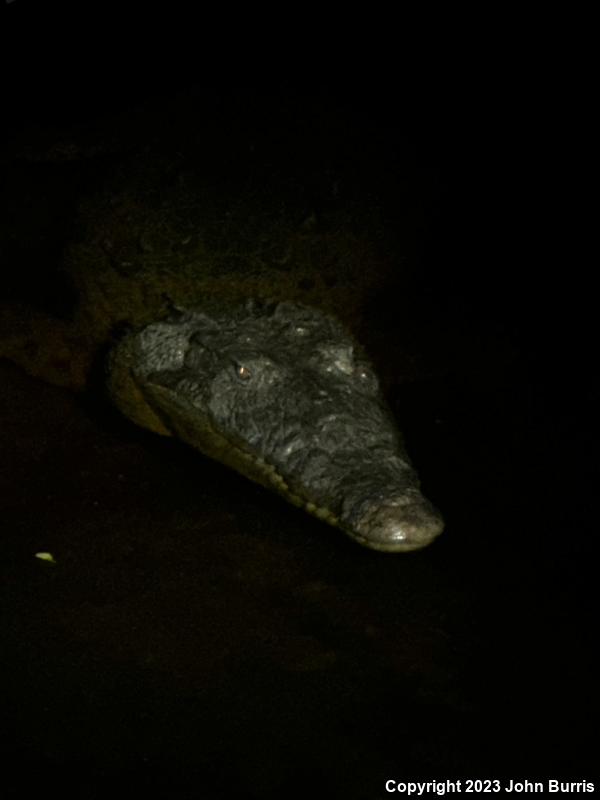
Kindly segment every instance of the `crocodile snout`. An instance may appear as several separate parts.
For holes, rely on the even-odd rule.
[[[443,530],[444,522],[440,514],[434,506],[415,489],[383,500],[378,499],[366,504],[356,522],[348,529],[348,533],[362,544],[373,549],[389,552],[404,552],[423,548],[431,543]]]

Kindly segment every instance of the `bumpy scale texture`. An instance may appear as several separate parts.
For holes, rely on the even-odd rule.
[[[420,492],[418,477],[405,451],[402,438],[382,398],[374,371],[362,351],[336,319],[318,310],[291,303],[261,304],[250,302],[226,312],[182,310],[129,336],[116,349],[111,360],[111,387],[116,404],[136,422],[159,432],[177,435],[210,456],[221,461],[345,532],[367,547],[393,552],[417,549],[430,543],[443,529],[442,517]]]

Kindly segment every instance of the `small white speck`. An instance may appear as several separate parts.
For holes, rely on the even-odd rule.
[[[36,552],[35,557],[41,560],[49,562],[55,564],[56,562],[52,554],[48,552]]]

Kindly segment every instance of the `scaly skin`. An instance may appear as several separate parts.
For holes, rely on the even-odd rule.
[[[366,547],[389,552],[403,552],[420,548],[432,542],[443,529],[441,517],[420,492],[418,478],[405,451],[401,437],[384,403],[374,371],[359,347],[334,318],[310,308],[287,302],[266,306],[252,302],[220,313],[184,310],[128,336],[112,351],[109,384],[114,401],[131,420],[156,432],[179,437],[201,451],[272,490],[322,520],[341,529]]]
[[[420,493],[418,479],[378,389],[371,366],[334,314],[355,331],[361,331],[361,304],[385,279],[387,267],[375,237],[355,232],[351,208],[337,209],[335,202],[320,215],[298,212],[293,194],[273,202],[269,192],[257,183],[241,194],[207,176],[206,165],[192,149],[185,158],[145,152],[107,176],[100,189],[79,205],[77,236],[66,247],[62,267],[79,300],[71,320],[56,320],[16,304],[0,308],[0,354],[20,363],[28,372],[64,386],[83,388],[98,355],[112,343],[108,380],[112,400],[133,421],[160,434],[177,436],[344,531],[366,547],[392,552],[412,550],[428,545],[443,530],[440,516]],[[378,229],[376,220],[365,220],[364,228]]]

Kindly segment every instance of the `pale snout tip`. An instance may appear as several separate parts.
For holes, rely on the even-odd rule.
[[[420,495],[415,497],[403,495],[397,498],[390,498],[372,505],[363,513],[350,534],[362,544],[373,549],[389,552],[406,552],[423,548],[432,543],[444,530],[444,521],[440,514],[431,503]]]

